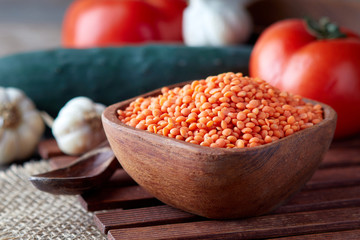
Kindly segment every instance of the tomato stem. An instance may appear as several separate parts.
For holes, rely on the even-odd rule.
[[[315,20],[308,17],[305,17],[304,19],[308,32],[315,37],[320,40],[325,39],[332,39],[343,38],[347,37],[347,35],[340,31],[339,27],[334,23],[330,22],[329,18],[325,17],[322,18],[318,21]]]

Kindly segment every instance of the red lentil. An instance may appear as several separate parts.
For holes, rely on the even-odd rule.
[[[234,73],[230,72],[195,81],[180,88],[170,89],[166,87],[161,89],[161,94],[155,97],[145,98],[139,98],[134,101],[124,110],[117,110],[119,120],[133,127],[203,146],[226,148],[234,148],[253,147],[272,142],[319,123],[323,120],[322,106],[304,102],[300,96],[282,92],[260,79],[245,77],[240,73]]]

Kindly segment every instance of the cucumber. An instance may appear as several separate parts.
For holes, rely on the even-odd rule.
[[[8,87],[12,86],[23,90],[34,102],[39,110],[43,110],[55,117],[63,105],[72,98],[78,96],[86,96],[97,102],[109,105],[135,96],[163,86],[180,82],[204,78],[208,76],[230,71],[247,73],[251,46],[217,47],[188,47],[180,45],[143,45],[111,48],[75,49],[56,49],[24,53],[8,56],[0,59],[0,86]]]

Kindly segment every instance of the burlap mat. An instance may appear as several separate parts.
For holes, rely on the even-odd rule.
[[[30,183],[28,179],[30,175],[46,171],[49,167],[46,161],[27,162],[24,166],[13,165],[4,171],[0,171],[0,239],[98,239],[107,239],[100,232],[93,223],[93,216],[82,208],[79,203],[76,196],[64,196],[52,195],[38,190]]]

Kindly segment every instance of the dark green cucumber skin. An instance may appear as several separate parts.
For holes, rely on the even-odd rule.
[[[55,117],[63,105],[73,97],[86,96],[97,102],[109,105],[170,84],[204,78],[208,76],[230,71],[248,73],[248,63],[252,46],[217,47],[188,47],[181,45],[143,45],[111,48],[75,49],[56,49],[25,53],[8,56],[0,59],[0,86],[7,87],[15,87],[23,90],[29,98],[33,100],[39,110],[45,111]]]

